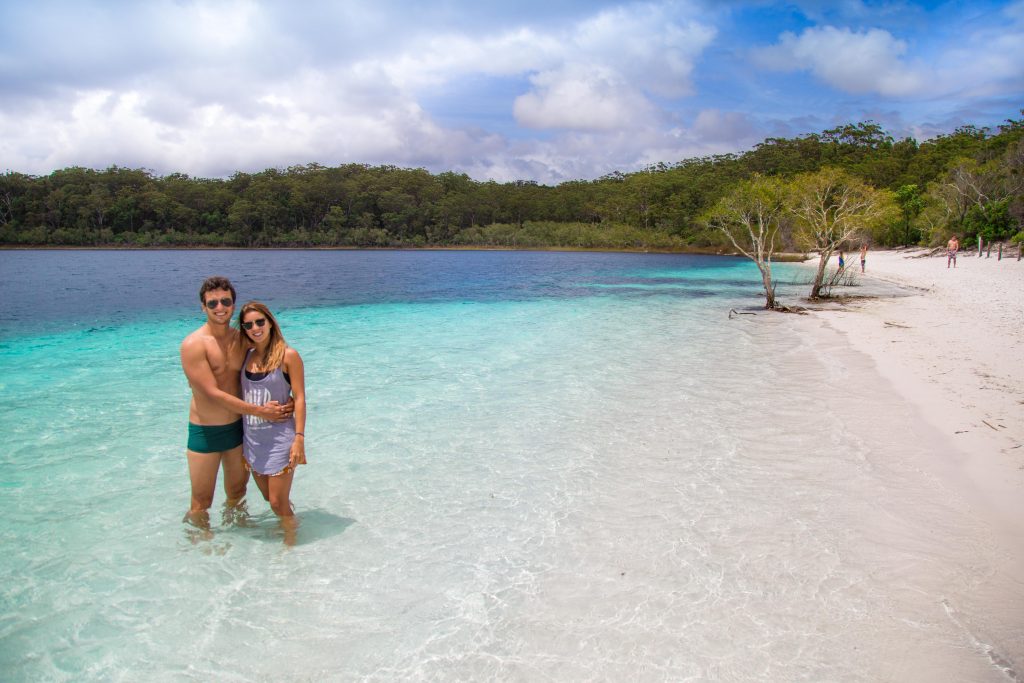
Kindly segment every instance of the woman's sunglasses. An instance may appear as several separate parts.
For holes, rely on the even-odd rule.
[[[254,324],[258,327],[263,328],[267,322],[266,318],[260,318],[255,320],[241,323],[242,328],[246,330],[251,330]]]
[[[209,309],[216,309],[219,305],[223,305],[225,307],[231,307],[233,304],[233,299],[229,298],[222,298],[220,299],[211,299],[205,302],[206,307]]]

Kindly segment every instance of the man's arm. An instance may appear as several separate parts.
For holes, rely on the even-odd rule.
[[[194,391],[198,392],[236,413],[256,416],[269,420],[280,420],[288,414],[286,408],[273,401],[261,406],[250,404],[231,394],[220,389],[209,365],[204,346],[195,339],[186,339],[181,346],[181,358],[182,366],[189,383]]]

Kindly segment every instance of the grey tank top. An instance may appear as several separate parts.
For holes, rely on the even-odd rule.
[[[295,437],[295,426],[294,417],[282,422],[271,422],[254,415],[244,415],[243,420],[243,453],[252,468],[260,474],[276,474],[288,465],[290,449]],[[283,366],[273,370],[260,379],[251,379],[246,376],[246,368],[252,349],[247,352],[241,371],[241,383],[243,398],[246,402],[256,405],[263,405],[271,401],[276,401],[282,404],[287,403],[291,394],[291,386],[284,376]]]

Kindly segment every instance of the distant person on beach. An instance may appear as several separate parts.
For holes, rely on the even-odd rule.
[[[274,402],[258,406],[248,404],[241,400],[239,376],[244,356],[244,348],[239,331],[230,326],[236,299],[235,289],[228,279],[214,276],[204,280],[198,294],[206,317],[205,323],[185,338],[180,348],[181,363],[192,392],[189,414],[187,456],[191,486],[191,504],[184,520],[202,529],[209,529],[209,509],[212,504],[219,469],[223,468],[227,510],[236,510],[245,497],[248,478],[242,455],[243,430],[240,415],[255,415],[268,420],[279,420],[290,415],[291,407]]]
[[[845,266],[845,261],[843,251],[839,249],[838,256],[838,268],[840,272],[844,270]]]
[[[287,345],[276,319],[264,304],[252,300],[241,307],[239,322],[247,348],[240,376],[244,400],[255,405],[275,401],[282,404],[294,399],[294,414],[289,419],[272,423],[256,415],[246,415],[244,419],[244,454],[245,462],[263,496],[280,519],[287,545],[294,544],[296,525],[290,497],[295,468],[306,463],[304,436],[306,409],[304,386],[304,365],[298,352]]]
[[[866,272],[865,271],[866,261],[866,257],[868,250],[868,245],[865,241],[861,246],[860,253],[860,262],[862,273]]]
[[[947,243],[947,270],[950,266],[951,262],[954,269],[956,265],[957,254],[959,250],[959,243],[957,235],[954,234]]]

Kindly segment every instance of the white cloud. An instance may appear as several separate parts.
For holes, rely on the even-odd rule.
[[[533,91],[517,98],[514,104],[514,115],[520,124],[531,128],[546,129],[557,128],[587,130],[609,130],[640,127],[651,124],[654,117],[654,108],[647,99],[618,73],[601,67],[594,66],[586,68],[571,64],[561,70],[544,72],[531,79],[535,87]]]
[[[491,32],[430,31],[391,11],[357,3],[317,7],[318,23],[276,2],[199,2],[117,6],[93,5],[62,7],[56,24],[50,23],[55,13],[19,11],[20,44],[0,49],[0,78],[31,70],[30,82],[47,84],[45,92],[30,86],[0,105],[0,156],[19,170],[37,173],[68,165],[122,165],[211,175],[312,161],[423,164],[437,168],[524,169],[549,179],[559,178],[566,166],[557,143],[513,143],[487,131],[444,129],[419,104],[423,97],[469,77],[522,79],[524,89],[507,110],[525,128],[614,132],[652,130],[665,116],[650,96],[680,97],[690,92],[694,61],[713,38],[714,30],[686,17],[686,5],[632,4],[598,13],[575,23],[499,26]],[[500,159],[481,163],[485,152]],[[524,163],[505,160],[520,154]],[[92,31],[79,30],[87,21]]]
[[[513,111],[519,124],[536,129],[567,129],[606,130],[622,126],[648,125],[656,108],[647,95],[677,98],[691,93],[690,78],[695,60],[715,36],[714,29],[695,21],[676,21],[679,6],[636,4],[604,11],[565,30],[544,32],[524,27],[479,38],[451,33],[412,43],[402,54],[377,57],[373,65],[395,85],[413,91],[438,86],[464,75],[508,76],[529,74],[533,88],[515,100]]]
[[[201,175],[224,175],[236,170],[250,170],[310,162],[338,163],[353,162],[417,164],[419,159],[437,156],[439,161],[451,161],[445,147],[458,144],[467,135],[440,129],[413,100],[393,95],[376,99],[374,107],[365,107],[358,94],[363,84],[356,79],[309,71],[286,83],[268,84],[252,96],[252,109],[210,100],[175,111],[173,116],[153,116],[154,111],[165,113],[167,95],[159,91],[126,91],[92,90],[73,93],[67,100],[40,102],[33,110],[11,117],[0,111],[0,158],[21,160],[17,170],[39,172],[70,165],[107,166],[111,164],[148,167],[162,173],[181,170]]]
[[[545,141],[533,141],[508,149],[507,167],[517,170],[527,168],[532,175],[514,174],[505,177],[483,174],[476,177],[492,177],[498,180],[533,177],[550,184],[572,179],[599,177],[616,171],[627,172],[641,169],[657,163],[673,163],[691,158],[736,151],[736,140],[711,140],[684,128],[663,128],[651,127],[646,129],[605,131],[567,131]],[[750,144],[763,137],[763,133],[751,138]]]
[[[277,0],[159,0],[143,3],[108,0],[40,0],[4,5],[0,34],[0,167],[38,174],[69,165],[119,165],[212,176],[306,163],[381,163],[465,171],[480,179],[560,181],[750,147],[767,132],[765,119],[793,123],[793,134],[801,133],[800,113],[854,118],[877,102],[873,92],[925,102],[945,91],[954,102],[1003,101],[1020,92],[1024,42],[1020,26],[1023,2],[1003,8],[1004,14],[973,13],[974,23],[957,32],[958,43],[944,47],[923,27],[903,37],[879,29],[856,31],[828,26],[782,36],[774,46],[755,53],[760,64],[783,70],[807,70],[836,89],[863,95],[840,101],[826,88],[792,91],[784,81],[748,77],[735,55],[745,54],[729,32],[716,33],[713,23],[743,19],[745,7],[672,0],[634,1],[562,4],[547,11],[541,1],[495,9],[458,0],[440,6],[407,0],[288,3]],[[869,7],[856,0],[838,14],[820,0],[799,0],[819,6],[832,23],[845,23]]]
[[[807,70],[821,81],[840,91],[860,95],[875,93],[889,98],[918,99],[944,97],[972,98],[998,96],[1019,96],[1024,86],[1024,6],[1024,1],[1004,9],[1002,21],[987,22],[980,27],[965,27],[956,33],[953,44],[929,43],[927,48],[897,38],[887,31],[879,29],[858,31],[830,26],[808,28],[799,35],[788,32],[782,34],[776,45],[751,51],[754,63],[764,69],[783,71]]]
[[[716,29],[695,20],[676,17],[682,12],[680,6],[672,4],[662,5],[643,4],[625,6],[605,11],[582,23],[570,39],[566,57],[568,62],[596,63],[618,71],[637,87],[665,97],[681,97],[691,93],[690,77],[696,60],[716,35]]]
[[[357,63],[357,68],[377,68],[383,77],[398,87],[414,91],[436,86],[467,75],[478,74],[493,76],[515,75],[537,70],[559,61],[564,48],[554,36],[538,33],[525,27],[489,36],[476,37],[447,33],[413,41],[399,53],[376,56],[371,60]]]
[[[595,130],[642,127],[653,124],[657,109],[648,95],[677,98],[691,93],[690,77],[696,59],[716,35],[714,29],[695,21],[681,23],[675,19],[676,6],[643,4],[607,10],[582,23],[561,41],[561,53],[552,55],[554,63],[531,76],[533,90],[518,97],[513,107],[517,122],[528,127]]]
[[[766,69],[783,70],[808,70],[821,80],[838,89],[855,94],[874,92],[889,96],[919,95],[929,83],[927,70],[918,65],[906,64],[903,59],[907,44],[883,30],[876,29],[860,32],[826,26],[807,29],[799,36],[789,32],[784,33],[777,45],[753,51],[755,63]]]

